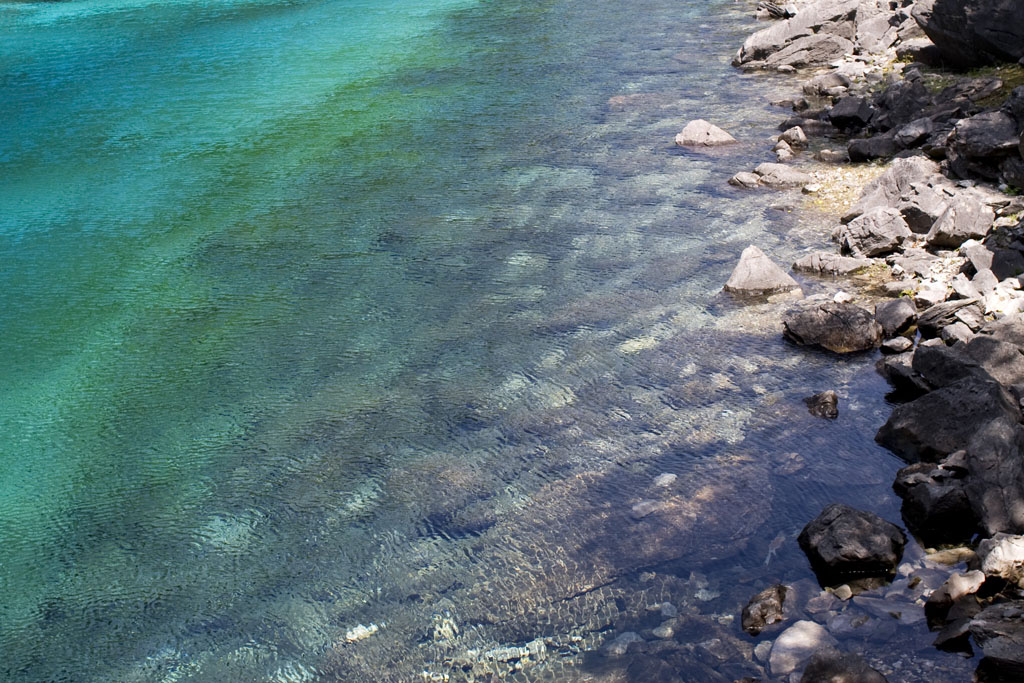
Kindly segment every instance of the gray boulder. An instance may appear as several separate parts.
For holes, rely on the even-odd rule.
[[[784,336],[795,343],[802,345],[815,345],[837,353],[844,353],[867,350],[878,347],[882,339],[882,329],[869,311],[852,304],[843,304],[829,302],[802,308],[787,316],[784,322]]]
[[[954,193],[951,185],[942,175],[936,175],[920,181],[911,182],[907,191],[900,195],[895,205],[901,213],[912,231],[921,234],[927,234],[937,219],[945,212]]]
[[[689,122],[675,138],[675,144],[681,146],[694,146],[699,147],[718,146],[736,143],[736,139],[727,132],[703,119],[698,119]]]
[[[752,635],[757,636],[767,627],[784,619],[783,607],[789,589],[784,585],[776,584],[760,592],[751,599],[742,611],[741,620],[743,630]]]
[[[871,266],[872,260],[838,255],[832,252],[814,252],[798,259],[792,266],[794,271],[810,273],[821,275],[843,276],[851,274]]]
[[[1008,392],[995,382],[974,377],[967,377],[924,395],[910,402],[896,407],[885,424],[877,432],[875,440],[909,462],[923,461],[936,462],[953,452],[964,447],[978,431],[992,420],[998,418],[1016,422],[1020,414],[1015,402]]]
[[[744,250],[733,272],[724,287],[725,291],[736,294],[759,296],[780,292],[799,290],[799,284],[761,251],[758,247],[751,245]]]
[[[906,539],[904,533],[897,527],[872,513],[856,509],[843,504],[831,504],[804,528],[798,538],[798,543],[808,557],[816,574],[823,585],[836,585],[852,578],[881,577],[893,574],[901,558]]]
[[[963,309],[972,308],[980,311],[978,299],[957,299],[936,304],[927,308],[918,316],[918,327],[922,335],[927,338],[939,336],[942,329],[959,321],[958,316]]]
[[[734,63],[738,65],[749,62],[763,60],[797,39],[815,34],[825,26],[835,26],[845,23],[852,25],[860,0],[824,0],[805,7],[793,17],[784,21],[776,22],[766,28],[756,32],[747,38],[740,50]]]
[[[966,486],[967,494],[982,530],[989,535],[999,532],[1018,534],[1024,530],[1024,429],[1018,424],[1019,414],[1013,414],[1001,406],[992,412],[999,417],[990,419],[974,432],[967,443],[967,462],[968,476]]]
[[[817,651],[810,659],[801,678],[799,683],[886,683],[887,679],[883,675],[873,668],[859,655],[855,653],[843,653],[833,650]]]
[[[912,11],[912,15],[948,63],[955,66],[968,67],[1000,61],[1016,62],[1024,57],[1024,3],[1014,0],[917,0]]]
[[[856,257],[868,257],[883,256],[898,250],[907,239],[913,234],[899,211],[893,208],[882,207],[871,210],[859,216],[840,228],[837,237],[842,250]]]
[[[985,204],[980,196],[969,192],[960,192],[950,201],[946,209],[933,224],[926,237],[927,242],[935,247],[957,248],[969,239],[981,239],[989,232],[995,219],[994,211]]]
[[[801,187],[812,182],[814,178],[808,174],[792,168],[784,164],[766,162],[757,166],[754,171],[759,177],[760,183],[766,186],[780,189]]]
[[[859,200],[843,218],[845,223],[873,208],[895,206],[900,197],[910,191],[912,183],[926,181],[937,176],[941,178],[939,164],[922,156],[895,159],[888,169],[877,178],[866,185]]]
[[[876,304],[875,311],[875,319],[881,325],[884,337],[889,338],[907,331],[917,321],[917,310],[911,299],[904,297],[885,301]]]
[[[839,36],[826,33],[818,33],[796,39],[777,52],[767,57],[764,62],[766,68],[790,67],[797,69],[825,65],[853,51],[854,45],[851,41]]]

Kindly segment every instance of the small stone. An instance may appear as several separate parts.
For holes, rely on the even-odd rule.
[[[751,599],[742,611],[741,618],[742,627],[748,633],[756,636],[768,626],[783,620],[784,616],[783,606],[788,594],[788,588],[779,583],[760,592]]]
[[[881,348],[882,353],[887,354],[896,354],[908,351],[913,347],[913,342],[906,337],[899,336],[885,341],[882,343]]]
[[[853,593],[851,587],[847,584],[843,584],[835,588],[832,592],[835,596],[841,600],[845,601],[849,600],[853,597]]]
[[[805,194],[816,194],[821,191],[822,187],[819,183],[812,183],[803,186],[802,191]]]
[[[808,142],[808,138],[802,128],[798,126],[794,126],[784,131],[780,137],[780,140],[785,142],[793,148],[802,148],[807,146]]]
[[[754,649],[754,655],[757,660],[763,663],[768,663],[773,642],[769,640],[759,643]]]
[[[958,343],[967,343],[975,336],[968,325],[962,322],[957,322],[944,328],[940,332],[940,339],[949,346]]]
[[[661,639],[667,639],[672,638],[675,633],[673,623],[671,620],[665,622],[651,631],[655,637]]]
[[[840,291],[833,296],[833,300],[835,303],[842,304],[852,303],[854,300],[854,296],[844,291]]]

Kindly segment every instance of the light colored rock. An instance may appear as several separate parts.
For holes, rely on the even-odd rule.
[[[761,251],[758,247],[751,245],[742,252],[739,262],[724,287],[725,291],[743,295],[764,295],[779,292],[799,290],[799,284]]]
[[[803,620],[797,622],[781,633],[772,646],[769,658],[771,674],[775,676],[782,676],[787,675],[801,666],[818,650],[824,647],[833,647],[838,643],[822,626],[812,621]]]
[[[760,177],[760,183],[773,188],[798,188],[813,182],[813,176],[797,170],[783,164],[765,162],[756,167],[754,172]]]
[[[698,119],[688,123],[680,133],[676,135],[675,140],[676,145],[683,146],[717,146],[735,143],[736,139],[727,132],[703,119]]]
[[[795,126],[784,131],[780,137],[780,141],[786,142],[790,147],[795,149],[807,147],[808,141],[808,137],[800,126]]]
[[[893,208],[881,207],[866,212],[840,227],[838,233],[838,240],[843,251],[851,254],[856,257],[865,257],[882,256],[897,250],[906,240],[912,237],[912,233],[900,212]]]
[[[760,176],[754,173],[748,172],[738,172],[728,180],[729,184],[737,187],[748,188],[757,188],[760,184]]]
[[[947,297],[947,289],[945,285],[935,282],[927,282],[915,293],[914,298],[919,308],[926,309],[945,301]]]
[[[872,265],[872,260],[866,259],[842,256],[831,252],[816,252],[802,257],[795,262],[792,267],[794,271],[812,273],[822,275],[831,275],[835,276],[846,275],[862,270]]]
[[[978,547],[978,555],[981,560],[981,571],[988,576],[997,576],[1024,589],[1024,536],[997,533],[992,538],[982,541]]]

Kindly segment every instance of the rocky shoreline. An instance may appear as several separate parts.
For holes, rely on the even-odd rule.
[[[754,595],[742,615],[744,631],[761,639],[754,652],[774,680],[886,681],[855,652],[839,652],[836,637],[851,629],[844,602],[937,632],[935,648],[982,655],[975,677],[983,682],[1024,679],[1024,354],[1024,5],[1003,0],[819,0],[796,5],[757,4],[768,26],[747,38],[733,62],[736,67],[799,74],[802,94],[779,104],[792,110],[773,146],[778,161],[737,173],[729,182],[741,188],[799,188],[812,197],[826,189],[798,163],[811,156],[827,164],[889,163],[884,172],[864,187],[858,202],[835,212],[842,216],[830,234],[840,249],[808,254],[791,267],[804,277],[846,278],[870,272],[871,278],[848,281],[859,294],[809,297],[792,307],[783,320],[784,336],[797,345],[819,347],[838,354],[881,349],[878,371],[891,383],[895,408],[874,439],[906,461],[894,484],[907,530],[928,550],[926,557],[904,558],[904,531],[871,513],[832,504],[806,526],[799,540],[824,590],[815,596],[778,584]],[[781,293],[800,297],[800,284],[753,245],[744,252],[725,289],[734,295],[760,297]],[[730,144],[731,135],[699,120],[676,138],[681,146]],[[808,398],[811,413],[828,419],[839,415],[834,392]],[[944,69],[990,65],[970,74]],[[875,298],[873,313],[853,302]]]

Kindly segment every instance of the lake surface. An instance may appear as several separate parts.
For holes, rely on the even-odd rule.
[[[754,25],[741,4],[699,0],[612,2],[468,0],[0,2],[0,636],[0,679],[24,681],[167,681],[460,680],[495,673],[525,680],[581,680],[595,669],[592,651],[662,600],[693,616],[694,639],[745,638],[734,618],[747,598],[772,581],[811,577],[794,535],[826,504],[840,499],[899,519],[889,486],[899,462],[871,441],[887,412],[872,359],[799,352],[781,342],[776,309],[739,307],[719,293],[741,249],[754,242],[783,264],[827,239],[769,203],[800,200],[733,190],[725,179],[770,157],[766,140],[781,115],[767,101],[790,84],[732,70],[729,57]],[[712,119],[742,140],[727,153],[700,154],[673,147],[674,133],[697,116]],[[842,417],[833,423],[808,416],[801,398],[827,388],[840,391]],[[725,676],[744,671],[742,650],[708,666]],[[659,511],[639,520],[633,506],[655,500]],[[786,541],[767,564],[768,544],[781,533]],[[503,651],[531,643],[528,656]]]

